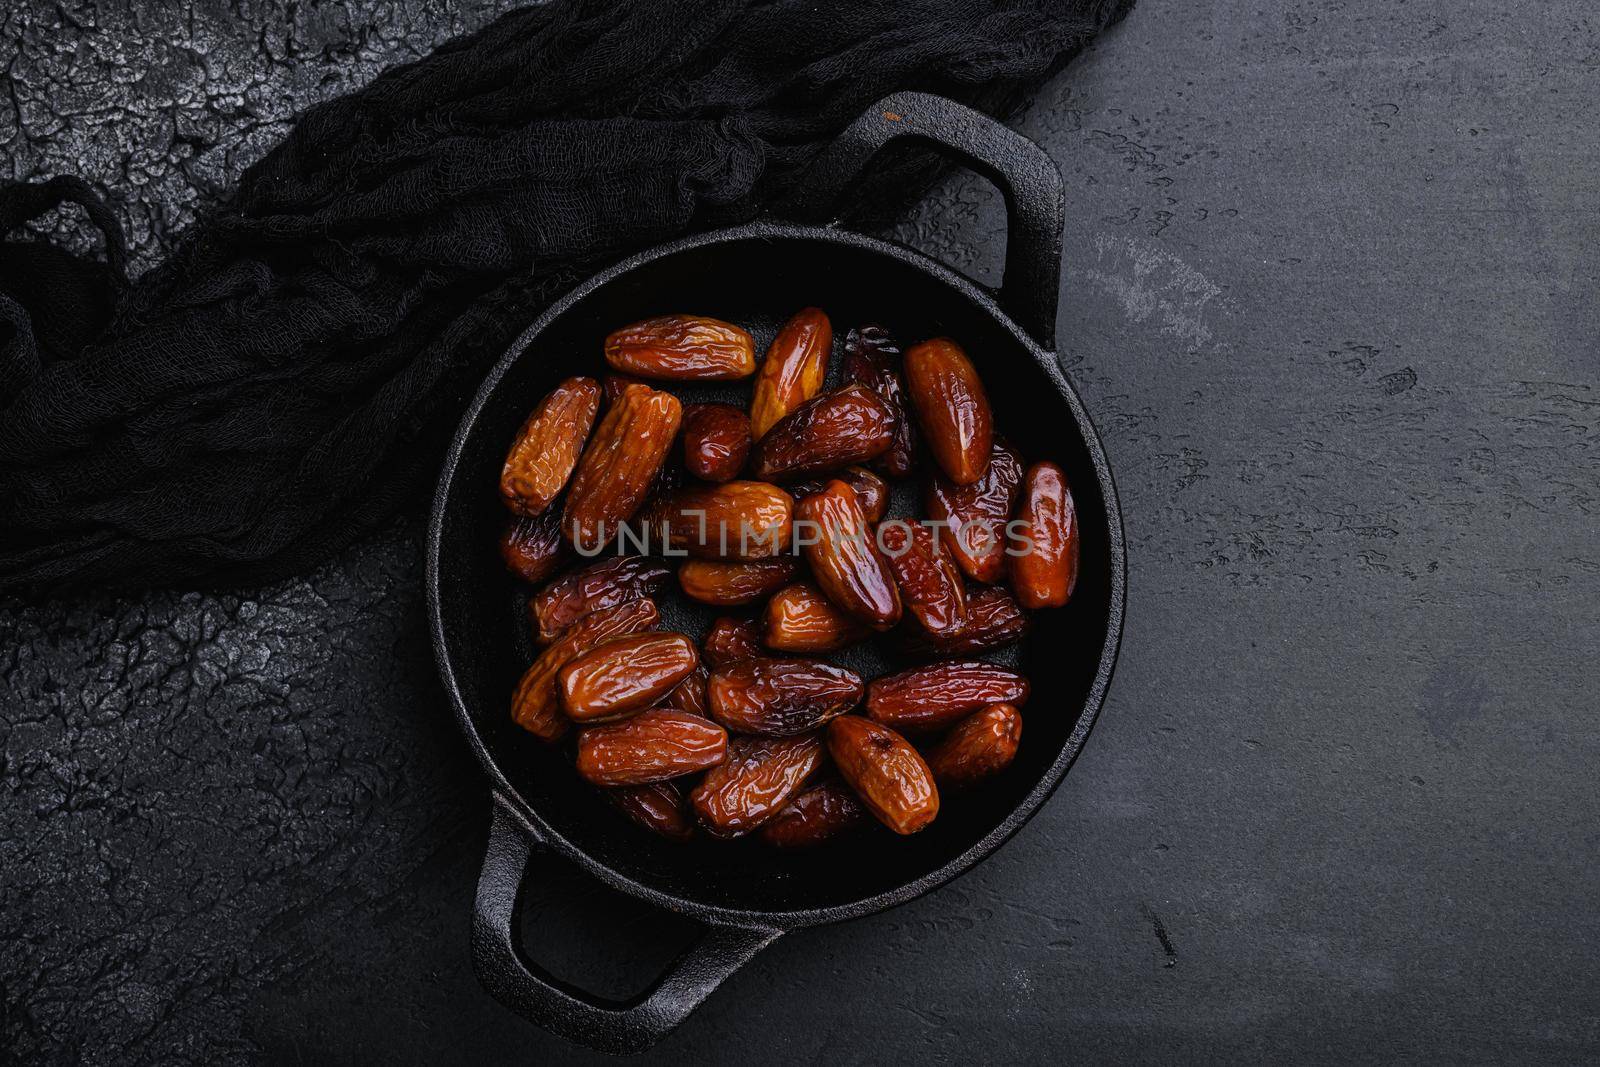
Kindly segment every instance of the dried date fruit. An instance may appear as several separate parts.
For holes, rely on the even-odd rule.
[[[668,550],[704,559],[751,561],[780,555],[790,544],[794,504],[793,498],[785,491],[767,482],[733,481],[715,485],[688,485],[672,493],[650,506],[640,519],[653,549]]]
[[[903,624],[897,633],[901,654],[921,658],[978,654],[1016,642],[1026,634],[1029,624],[1026,616],[1009,591],[1001,586],[980,589],[968,596],[964,623],[958,630],[950,634],[934,635],[911,623]]]
[[[808,525],[798,530],[797,541],[820,589],[839,608],[876,630],[888,629],[900,620],[901,605],[892,574],[880,551],[854,491],[845,482],[834,480],[821,491],[804,498],[797,507],[797,516]]]
[[[726,482],[737,476],[744,466],[752,446],[751,427],[746,413],[731,405],[716,403],[688,404],[684,409],[682,424],[684,464],[689,473],[700,479],[713,482]]]
[[[861,677],[846,669],[807,659],[753,658],[715,669],[707,689],[712,717],[734,732],[786,736],[806,733],[859,704],[863,690]]]
[[[827,478],[797,483],[791,487],[791,492],[796,500],[820,491],[830,480],[840,480],[849,485],[855,492],[862,509],[869,523],[878,523],[886,513],[890,500],[890,488],[884,481],[871,471],[859,466],[852,466],[839,471]]]
[[[556,640],[542,651],[521,678],[512,698],[512,718],[523,728],[547,741],[557,740],[566,732],[568,721],[560,706],[558,679],[561,669],[579,656],[612,639],[653,629],[661,620],[655,602],[647,597],[637,597],[626,602],[594,611],[575,622]]]
[[[1021,502],[1012,529],[1017,536],[1008,550],[1008,567],[1011,584],[1020,605],[1029,610],[1066,605],[1076,584],[1079,552],[1079,531],[1073,500],[1064,472],[1055,463],[1041,462],[1029,468],[1023,481]]]
[[[714,672],[741,661],[763,656],[760,627],[754,620],[740,619],[724,616],[715,620],[708,632],[703,644],[705,659]]]
[[[989,402],[977,372],[961,348],[949,338],[937,338],[914,346],[905,356],[904,367],[908,392],[929,450],[948,479],[959,486],[977,483],[988,467],[992,442],[992,417]]]
[[[876,394],[862,386],[851,385],[816,396],[774,424],[757,444],[752,454],[752,472],[762,480],[794,480],[874,459],[890,446],[893,436],[893,413]]]
[[[724,728],[703,717],[675,709],[654,708],[619,722],[589,727],[579,732],[576,764],[579,774],[589,782],[605,787],[639,785],[660,781],[713,767],[725,760],[728,738]]]
[[[903,835],[917,832],[933,821],[939,811],[939,796],[931,771],[921,755],[903,738],[889,728],[859,716],[847,715],[833,720],[826,730],[829,752],[840,774],[873,815],[892,830]]]
[[[894,339],[881,326],[869,325],[849,332],[845,344],[844,374],[848,380],[873,390],[892,411],[894,419],[892,443],[872,464],[885,474],[897,478],[906,477],[914,469],[917,435],[907,404],[903,381],[900,373],[901,349]]]
[[[549,509],[538,516],[511,518],[500,541],[500,551],[507,568],[520,579],[531,584],[538,584],[551,576],[565,561],[568,555],[568,546],[562,532],[559,513]]]
[[[562,706],[569,717],[578,722],[599,722],[617,718],[649,706],[672,691],[698,666],[698,656],[692,640],[679,633],[646,633],[617,638],[587,652],[568,663],[558,675]]]
[[[680,788],[669,780],[640,785],[606,788],[602,792],[618,810],[637,825],[675,842],[685,842],[693,836],[694,826],[686,800]]]
[[[662,705],[704,716],[709,716],[709,704],[707,692],[709,677],[709,673],[703,663],[698,665],[681,683],[663,698]]]
[[[904,607],[926,632],[936,635],[949,635],[958,631],[965,622],[966,608],[965,588],[959,571],[934,529],[922,523],[894,520],[879,527],[876,534],[878,543],[896,580]]]
[[[777,556],[767,559],[752,561],[720,561],[688,560],[678,568],[679,584],[686,596],[698,602],[715,606],[737,606],[751,603],[766,597],[791,582],[799,569],[798,563],[792,556]]]
[[[563,529],[581,552],[594,553],[615,537],[621,524],[632,517],[644,501],[671,448],[681,417],[681,404],[672,394],[633,384],[624,389],[616,404],[607,412],[582,455],[569,489],[563,515]]]
[[[751,336],[741,328],[710,317],[686,315],[667,315],[636,322],[611,333],[605,340],[604,353],[607,363],[615,370],[649,379],[685,380],[735,380],[749,377],[755,370],[754,345]]]
[[[927,731],[940,729],[976,709],[998,703],[1023,704],[1029,695],[1028,681],[1016,671],[977,661],[949,661],[916,668],[873,680],[867,689],[866,710],[870,719],[898,730]]]
[[[827,315],[820,309],[812,307],[798,312],[780,330],[768,349],[755,383],[750,413],[750,428],[753,439],[759,440],[779,420],[816,395],[823,383],[832,342],[832,327]]]
[[[778,814],[822,765],[825,745],[816,733],[800,736],[779,738],[740,736],[729,739],[727,760],[710,770],[690,794],[690,802],[700,822],[713,836],[727,838],[747,833]]]
[[[529,600],[529,614],[536,628],[537,641],[546,644],[554,640],[561,632],[588,613],[644,597],[659,597],[671,575],[671,570],[657,561],[636,556],[609,558],[559,577]]]
[[[801,792],[761,828],[760,837],[765,843],[782,848],[808,848],[824,843],[858,826],[869,817],[867,810],[855,793],[839,779],[828,779]]]
[[[982,781],[1007,767],[1015,757],[1022,733],[1022,716],[1013,705],[1002,703],[984,708],[961,720],[927,756],[927,761],[940,788],[964,788]]]
[[[599,408],[601,388],[592,378],[574,377],[564,381],[545,397],[519,429],[502,468],[500,489],[503,501],[514,514],[526,517],[536,516],[545,511],[566,485],[582,453]]]
[[[764,642],[769,649],[791,653],[820,653],[836,650],[868,636],[870,631],[866,626],[840,610],[809,582],[798,582],[775,593],[764,609]]]
[[[605,376],[602,382],[604,398],[607,405],[615,404],[628,385],[649,385],[642,379],[629,375],[612,373]]]
[[[1014,508],[1022,479],[1023,469],[1020,456],[1006,443],[997,439],[993,444],[987,471],[976,483],[961,487],[936,474],[929,478],[924,493],[925,510],[930,521],[941,525],[941,537],[967,578],[990,585],[1004,577],[1006,562],[1006,525]]]

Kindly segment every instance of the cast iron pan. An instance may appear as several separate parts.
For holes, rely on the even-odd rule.
[[[459,427],[439,483],[428,541],[428,598],[439,669],[462,728],[490,778],[494,801],[492,827],[476,900],[473,947],[476,971],[489,992],[537,1024],[578,1042],[609,1051],[639,1051],[666,1035],[735,970],[785,931],[881,912],[940,886],[991,853],[1029,818],[1059,784],[1086,739],[1109,682],[1122,625],[1125,557],[1119,508],[1100,441],[1053,353],[1064,208],[1064,185],[1051,160],[1033,143],[966,107],[935,96],[907,93],[886,97],[844,132],[816,163],[799,216],[823,222],[886,144],[909,139],[971,165],[1001,188],[1010,216],[1004,284],[993,291],[912,250],[832,226],[760,222],[657,246],[594,277],[547,310],[514,344],[486,379]],[[850,326],[880,321],[907,344],[943,333],[959,340],[983,373],[998,427],[1030,461],[1051,458],[1068,472],[1081,521],[1081,579],[1068,607],[1037,614],[1031,634],[1011,656],[1033,680],[1017,762],[983,788],[947,802],[929,829],[903,840],[868,832],[805,854],[781,853],[754,842],[670,844],[629,824],[574,773],[568,752],[544,745],[511,723],[508,698],[531,656],[522,599],[495,551],[505,517],[496,489],[503,453],[526,412],[564,376],[597,373],[602,336],[620,325],[664,312],[694,312],[738,322],[755,333],[759,352],[786,317],[807,304],[825,308],[841,338]],[[627,1003],[608,1002],[552,978],[525,955],[515,934],[516,900],[535,853],[560,853],[611,887],[704,922],[706,933],[652,988]],[[696,634],[710,617],[679,606],[670,621]],[[888,668],[865,653],[849,664],[871,676]],[[688,400],[720,395],[713,389],[680,391]]]

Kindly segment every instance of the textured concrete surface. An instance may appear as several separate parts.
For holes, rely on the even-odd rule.
[[[1593,1061],[1600,1053],[1597,965],[1595,635],[1600,625],[1600,398],[1594,361],[1600,36],[1580,0],[1535,5],[1314,0],[1277,5],[1149,1],[1039,98],[1021,125],[1059,160],[1073,193],[1060,348],[1106,438],[1126,509],[1132,576],[1127,638],[1106,713],[1066,786],[1010,845],[955,885],[889,914],[780,940],[659,1049],[659,1061],[967,1062],[1118,1058],[1157,1062]],[[420,603],[414,519],[303,579],[258,592],[0,608],[0,1045],[24,1062],[544,1062],[587,1059],[499,1009],[476,986],[466,956],[467,915],[488,803],[433,681]],[[494,5],[248,3],[148,5],[26,2],[1,22],[9,82],[0,104],[5,166],[19,176],[75,169],[143,200],[128,216],[146,263],[190,211],[282,130],[284,115],[489,16]],[[530,893],[529,939],[552,968],[608,992],[636,987],[694,931],[553,867]],[[898,231],[902,237],[981,275],[999,265],[1001,211],[985,184],[955,179]]]

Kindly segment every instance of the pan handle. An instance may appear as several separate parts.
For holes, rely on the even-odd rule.
[[[473,966],[481,983],[496,999],[534,1023],[565,1038],[605,1052],[628,1053],[646,1050],[677,1027],[710,993],[783,932],[776,929],[709,924],[703,938],[684,952],[648,990],[626,1002],[605,1000],[558,980],[525,956],[517,934],[517,902],[532,854],[539,843],[497,794],[485,859],[477,890],[472,935]]]
[[[814,159],[788,209],[805,222],[832,223],[845,194],[858,183],[872,161],[890,142],[907,141],[929,147],[968,166],[993,181],[1004,197],[1009,219],[1004,275],[996,297],[1006,312],[1047,350],[1053,352],[1065,216],[1065,186],[1055,162],[1038,145],[984,114],[941,96],[908,91],[891,94],[871,106]]]

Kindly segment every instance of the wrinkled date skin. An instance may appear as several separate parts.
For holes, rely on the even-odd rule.
[[[906,354],[904,364],[907,389],[929,450],[948,479],[958,485],[970,485],[980,480],[988,467],[992,442],[992,416],[985,390],[973,365],[959,346],[948,338],[938,338],[916,345]]]
[[[778,556],[769,559],[733,562],[690,560],[679,566],[678,575],[680,587],[691,600],[714,606],[737,606],[749,604],[768,596],[790,583],[798,572],[798,561],[790,556]]]
[[[682,428],[684,463],[689,473],[702,480],[713,482],[725,482],[735,478],[744,467],[752,445],[751,426],[744,412],[728,404],[703,403],[687,405],[684,409]]]
[[[794,480],[871,460],[888,448],[893,438],[893,415],[887,405],[873,392],[859,385],[851,385],[814,397],[773,425],[752,452],[751,468],[756,477],[765,480]]]
[[[723,616],[714,621],[703,642],[704,657],[714,672],[742,661],[761,657],[765,654],[761,642],[761,629],[757,621]]]
[[[850,670],[806,659],[754,658],[714,670],[708,690],[712,718],[734,732],[781,736],[790,736],[808,732],[856,706],[861,700],[863,689],[861,678]]]
[[[986,473],[973,485],[959,486],[936,474],[928,480],[924,495],[924,505],[928,518],[942,524],[939,533],[966,577],[978,582],[992,584],[1003,579],[1006,568],[1006,525],[1015,506],[1023,475],[1021,457],[1005,442],[995,441]]]
[[[609,640],[654,629],[661,620],[654,600],[641,597],[590,613],[572,625],[555,641],[542,651],[521,678],[512,698],[512,717],[520,726],[546,741],[557,741],[565,732],[569,721],[561,709],[558,682],[560,670],[574,659]]]
[[[870,629],[838,609],[812,583],[800,582],[788,586],[773,595],[764,609],[764,642],[769,649],[791,653],[821,653],[836,650],[868,636]]]
[[[538,642],[547,644],[554,640],[569,626],[591,612],[621,604],[643,597],[659,597],[671,575],[671,570],[658,561],[630,556],[609,558],[586,566],[557,579],[529,600],[529,613],[535,626]]]
[[[866,808],[852,790],[840,780],[830,779],[804,790],[761,828],[760,837],[766,844],[785,849],[809,848],[819,845],[861,825],[869,816]]]
[[[794,500],[787,492],[769,483],[754,481],[732,481],[718,485],[689,485],[670,494],[649,507],[640,519],[655,552],[664,547],[702,559],[750,561],[778,556],[786,550],[791,540]]]
[[[939,744],[928,754],[927,761],[940,788],[968,788],[992,776],[1011,764],[1019,747],[1022,733],[1022,716],[1011,704],[997,704],[974,713],[956,724]]]
[[[708,684],[709,673],[703,663],[698,665],[683,681],[663,698],[662,705],[704,716],[709,716]]]
[[[965,621],[959,629],[950,634],[932,635],[919,626],[904,625],[898,630],[899,650],[906,656],[921,658],[975,655],[1014,643],[1026,635],[1029,624],[1027,618],[1010,592],[1001,585],[979,589],[967,598]]]
[[[558,675],[562,707],[570,718],[579,722],[599,722],[619,718],[648,706],[670,693],[698,667],[698,655],[692,640],[679,633],[647,633],[618,638],[591,650],[568,663]]]
[[[1041,462],[1029,468],[1023,482],[1021,502],[1017,516],[1018,532],[1027,542],[1012,545],[1008,564],[1011,583],[1018,601],[1023,608],[1031,610],[1066,605],[1076,585],[1079,557],[1079,529],[1073,501],[1064,472],[1055,463]]]
[[[866,712],[873,721],[904,731],[928,731],[940,729],[978,708],[997,703],[1024,704],[1029,694],[1029,684],[1023,676],[1014,671],[978,661],[950,661],[916,668],[876,679],[867,687]]]
[[[869,522],[876,523],[882,519],[887,510],[890,500],[890,488],[884,481],[871,471],[859,466],[847,467],[828,478],[795,483],[791,488],[791,493],[797,500],[821,491],[829,481],[836,480],[843,481],[854,490],[864,514]]]
[[[742,736],[730,738],[727,761],[711,769],[690,794],[690,801],[699,821],[714,837],[729,838],[750,832],[778,814],[824,762],[824,744],[817,733],[794,737],[776,738]]]
[[[509,521],[500,542],[501,555],[508,569],[525,583],[537,584],[549,578],[568,558],[568,546],[562,531],[559,513],[548,510],[535,517],[514,518]]]
[[[704,316],[666,315],[637,322],[613,332],[605,340],[604,352],[607,363],[616,371],[649,379],[719,381],[743,379],[755,372],[754,342],[746,331],[732,324]]]
[[[935,531],[925,524],[896,520],[878,527],[877,538],[897,583],[904,606],[913,618],[926,632],[936,635],[949,635],[959,631],[965,621],[967,607],[965,589],[960,573]]]
[[[759,440],[779,420],[816,395],[825,379],[832,340],[831,322],[821,309],[811,307],[798,312],[780,330],[768,350],[755,382],[750,414],[750,428],[753,438]]]
[[[891,446],[873,461],[878,470],[891,477],[902,478],[911,473],[915,465],[917,434],[908,407],[903,381],[900,373],[901,349],[889,333],[880,326],[870,325],[849,332],[845,344],[844,372],[847,379],[870,389],[880,397],[893,413],[894,425]]]
[[[804,498],[797,507],[798,516],[809,524],[798,541],[818,586],[837,607],[876,630],[886,630],[901,618],[901,603],[891,571],[880,550],[853,488],[835,479],[821,491]]]
[[[691,840],[694,830],[694,824],[686,800],[678,786],[671,782],[656,782],[643,785],[618,787],[603,790],[604,794],[617,809],[634,823],[663,837],[679,843]]]
[[[932,773],[923,758],[904,738],[885,726],[852,714],[834,719],[827,728],[828,750],[842,777],[876,818],[896,833],[906,835],[917,832],[933,821],[939,811],[939,796]]]
[[[581,777],[594,784],[607,787],[649,784],[713,767],[726,759],[728,737],[724,729],[709,719],[676,709],[655,708],[616,723],[589,727],[579,733],[576,766]]]
[[[581,551],[596,552],[615,536],[620,525],[632,517],[646,498],[672,446],[681,421],[681,405],[675,396],[643,385],[629,385],[606,414],[583,453],[569,489],[563,515],[563,529]]]
[[[609,405],[614,405],[628,385],[649,385],[643,379],[629,375],[612,373],[605,376],[602,385],[605,403]]]
[[[574,377],[564,381],[548,394],[520,428],[509,451],[502,470],[500,488],[503,501],[513,513],[527,518],[544,512],[564,488],[578,462],[598,411],[602,388],[590,377]]]

